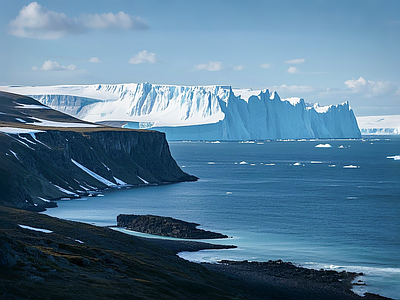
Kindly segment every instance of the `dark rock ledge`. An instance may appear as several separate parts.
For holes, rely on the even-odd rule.
[[[228,238],[228,236],[222,234],[204,230],[197,228],[200,224],[188,222],[168,217],[149,215],[133,215],[121,214],[117,216],[117,226],[127,228],[127,229],[139,232],[156,235],[170,237],[186,239],[211,239]]]

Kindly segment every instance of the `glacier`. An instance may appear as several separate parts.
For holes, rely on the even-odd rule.
[[[383,116],[365,116],[357,117],[357,119],[362,135],[400,135],[400,115],[385,115]]]
[[[1,87],[8,91],[28,95],[52,108],[90,122],[114,123],[127,128],[156,130],[165,132],[168,140],[253,140],[354,138],[361,138],[361,133],[354,114],[348,102],[321,107],[317,104],[309,104],[299,98],[281,99],[277,93],[265,90],[236,89],[229,86],[184,86],[151,84],[147,83],[46,86]]]

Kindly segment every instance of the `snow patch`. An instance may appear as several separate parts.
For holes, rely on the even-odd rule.
[[[32,118],[34,119],[38,121],[39,122],[30,123],[30,125],[42,126],[47,127],[86,127],[100,127],[101,125],[92,124],[84,123],[79,123],[61,122],[53,121],[37,118]]]
[[[78,195],[75,193],[65,189],[57,185],[53,184],[54,186],[58,188],[58,189],[64,193],[69,194],[67,195],[72,195],[77,197]]]
[[[127,183],[113,176],[114,179],[117,183],[117,185],[129,185]]]
[[[25,225],[18,224],[21,228],[30,230],[35,231],[37,231],[45,233],[52,233],[53,231],[45,229],[37,228]]]
[[[149,182],[145,180],[138,175],[136,176],[145,184],[149,184]]]
[[[87,173],[94,178],[106,185],[110,187],[114,187],[117,185],[99,175],[96,173],[85,167],[79,163],[72,159],[71,160],[72,162],[81,169],[85,172]]]
[[[9,150],[14,156],[17,160],[21,162],[21,161],[15,152],[11,150]]]

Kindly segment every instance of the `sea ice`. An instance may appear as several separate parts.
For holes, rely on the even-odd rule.
[[[249,164],[245,161],[242,161],[238,164],[244,165]]]

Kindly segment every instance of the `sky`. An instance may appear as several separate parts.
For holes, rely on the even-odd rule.
[[[228,85],[234,88],[267,89],[278,92],[281,98],[296,97],[304,98],[306,102],[328,105],[348,101],[357,116],[400,114],[400,1],[394,0],[315,0],[301,1],[283,0],[279,1],[259,0],[145,0],[95,0],[40,0],[36,2],[16,0],[0,0],[0,85],[39,85],[136,83],[147,82],[155,84],[186,85]]]

